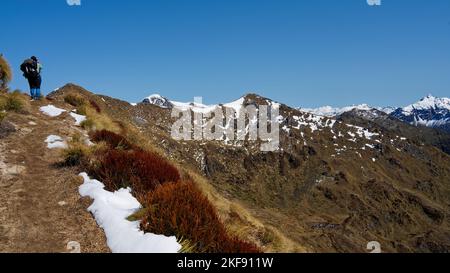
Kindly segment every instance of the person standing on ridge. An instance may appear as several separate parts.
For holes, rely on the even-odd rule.
[[[43,68],[37,57],[33,56],[31,58],[24,61],[20,68],[23,73],[23,76],[28,80],[30,88],[30,95],[32,100],[39,100],[41,96],[41,94],[40,90],[42,81],[41,74],[42,68]]]

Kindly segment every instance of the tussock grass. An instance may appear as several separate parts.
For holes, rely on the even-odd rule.
[[[175,183],[167,183],[157,188],[149,193],[145,202],[147,208],[147,212],[141,224],[142,229],[146,231],[169,236],[175,235],[179,238],[185,238],[192,244],[192,248],[197,252],[208,253],[257,253],[261,251],[254,245],[243,241],[236,237],[230,236],[221,221],[215,209],[209,201],[196,186],[192,181],[179,181]]]
[[[159,155],[150,152],[139,150],[137,151],[133,150],[129,151],[123,150],[111,149],[100,157],[97,166],[92,171],[105,185],[110,190],[117,190],[121,188],[130,186],[137,195],[142,194],[155,189],[156,187],[165,183],[179,180],[180,176],[176,168]]]
[[[99,114],[102,112],[100,107],[94,100],[90,100],[89,102],[92,108]]]
[[[12,71],[8,62],[1,54],[0,56],[0,92],[6,92],[8,83],[12,80]]]
[[[29,107],[29,98],[25,95],[20,92],[21,91],[15,90],[17,91],[6,93],[0,94],[0,111],[9,111],[22,112],[26,112]]]
[[[99,113],[93,108],[89,105],[85,105],[83,111],[84,111],[83,115],[86,115],[87,119],[85,119],[87,120],[80,125],[85,129],[89,131],[95,131],[106,130],[111,131],[115,133],[120,133],[121,129],[119,125],[115,122],[108,116],[101,113]]]
[[[85,144],[81,135],[77,133],[73,135],[68,143],[68,147],[62,151],[62,155],[64,159],[58,166],[65,167],[82,166],[87,164],[89,156],[93,153],[94,147],[89,147]]]
[[[79,107],[84,105],[86,104],[86,100],[81,96],[76,94],[69,94],[64,97],[64,101],[69,104],[75,107]]]
[[[95,142],[99,142],[103,141],[107,143],[110,147],[114,149],[131,150],[140,150],[140,148],[135,145],[131,143],[124,137],[123,136],[107,130],[99,130],[101,131],[96,131],[92,133],[91,134],[91,140]]]
[[[120,133],[122,129],[107,115],[102,114],[100,106],[93,100],[91,100],[79,94],[70,93],[64,96],[64,102],[76,107],[77,113],[81,115],[85,115],[87,117],[86,120],[81,123],[81,127],[88,131],[93,131],[108,130],[113,132]]]

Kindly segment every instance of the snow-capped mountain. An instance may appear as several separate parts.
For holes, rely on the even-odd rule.
[[[437,98],[431,95],[428,95],[417,102],[403,108],[399,108],[392,112],[391,115],[403,121],[411,124],[416,126],[421,125],[436,128],[440,128],[445,130],[450,131],[450,98]]]
[[[172,102],[171,102],[166,98],[158,94],[153,94],[146,98],[141,102],[144,104],[152,104],[158,106],[162,108],[172,108],[173,106]]]
[[[366,104],[357,105],[338,108],[327,106],[316,108],[300,108],[299,110],[322,116],[331,117],[335,117],[351,111],[357,111],[362,114],[364,112],[377,113],[373,110],[378,110],[412,125],[417,126],[424,126],[443,129],[443,130],[450,131],[450,98],[439,98],[429,95],[415,103],[402,108],[386,107],[373,107]]]

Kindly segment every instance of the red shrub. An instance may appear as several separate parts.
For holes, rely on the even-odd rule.
[[[98,164],[93,168],[92,173],[103,182],[109,190],[116,190],[123,187],[131,186],[135,193],[142,194],[154,190],[157,186],[167,182],[177,181],[181,178],[178,171],[173,165],[157,154],[140,150],[134,150],[128,151],[122,150],[110,149],[104,154],[100,156]]]
[[[101,113],[101,109],[100,107],[95,101],[91,100],[90,101],[90,105],[95,109],[97,113]]]
[[[130,149],[141,150],[137,146],[131,143],[125,138],[122,136],[110,131],[106,130],[103,130],[99,131],[95,131],[91,136],[92,141],[97,142],[104,141],[112,148],[120,148],[126,150],[132,150]]]
[[[233,237],[228,236],[225,228],[218,216],[215,209],[208,200],[195,185],[192,181],[184,182],[180,181],[175,183],[168,183],[161,186],[157,187],[155,191],[149,193],[145,201],[147,209],[146,215],[141,223],[141,227],[144,231],[171,236],[175,235],[179,238],[189,239],[190,243],[195,244],[195,252],[220,253],[259,253],[260,251],[256,246]]]

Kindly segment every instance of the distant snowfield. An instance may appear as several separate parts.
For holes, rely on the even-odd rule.
[[[145,233],[139,229],[139,221],[130,222],[126,218],[141,208],[141,204],[132,196],[129,189],[121,189],[115,192],[109,192],[104,189],[104,184],[97,180],[90,179],[86,172],[79,175],[84,178],[84,182],[79,188],[79,194],[84,197],[89,197],[93,199],[93,203],[88,209],[94,216],[98,224],[104,231],[107,238],[107,244],[113,253],[176,253],[181,249],[181,245],[177,242],[175,237],[169,237],[149,233]]]
[[[387,114],[389,114],[395,110],[395,108],[391,107],[373,107],[366,104],[362,104],[358,105],[348,106],[340,108],[328,106],[318,107],[320,108],[299,108],[299,110],[317,115],[321,116],[330,117],[334,117],[341,114],[354,110],[369,111],[374,109],[378,110]]]
[[[40,111],[47,115],[52,117],[56,117],[60,115],[64,112],[66,112],[66,110],[58,108],[52,105],[50,105],[46,106],[40,107]]]

